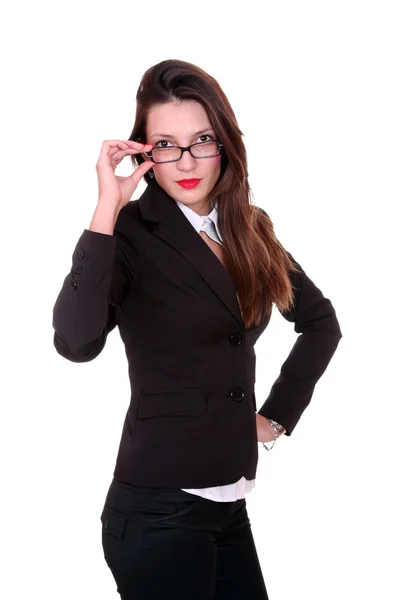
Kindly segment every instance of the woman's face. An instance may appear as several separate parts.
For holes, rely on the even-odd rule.
[[[153,165],[155,178],[160,186],[174,199],[181,202],[194,210],[199,214],[205,215],[210,212],[209,194],[215,185],[219,177],[221,168],[221,155],[209,158],[194,159],[187,150],[179,161]],[[175,102],[155,106],[149,111],[146,129],[146,141],[154,146],[168,147],[174,145],[186,147],[191,144],[217,139],[215,130],[213,130],[206,111],[200,103],[189,99],[179,104]],[[193,189],[184,189],[176,181],[193,178],[201,179],[200,183]]]

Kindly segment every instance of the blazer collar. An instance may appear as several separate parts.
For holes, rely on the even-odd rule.
[[[228,271],[218,258],[199,234],[177,204],[175,200],[160,187],[154,178],[147,186],[145,190],[138,200],[141,216],[145,220],[153,223],[152,233],[170,245],[182,255],[191,264],[235,318],[240,326],[244,327],[234,283]]]

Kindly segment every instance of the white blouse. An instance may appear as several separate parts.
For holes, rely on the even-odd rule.
[[[255,486],[255,479],[247,480],[243,475],[237,482],[220,486],[194,489],[182,489],[183,491],[204,497],[217,502],[222,502],[233,501],[244,498],[246,494],[252,490]],[[201,216],[181,202],[175,201],[195,229],[199,233],[205,223],[206,217]],[[214,207],[207,217],[211,219],[214,223],[219,239],[214,240],[222,245],[222,237],[218,225],[218,209],[217,211],[218,202],[216,201]]]

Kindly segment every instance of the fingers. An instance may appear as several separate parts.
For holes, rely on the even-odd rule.
[[[122,159],[127,153],[132,154],[143,152],[148,152],[152,149],[152,144],[144,144],[130,140],[126,140],[126,141],[114,139],[115,140],[107,140],[103,141],[98,162],[99,163],[109,164],[111,159],[116,163]]]
[[[138,166],[130,177],[135,183],[136,187],[137,186],[140,180],[143,176],[143,175],[155,164],[150,161],[145,161]]]
[[[123,149],[119,149],[111,156],[115,161],[119,161],[123,158],[128,155],[136,154],[140,153],[149,152],[154,145],[148,144],[143,144],[135,142],[130,143],[135,145],[130,147],[128,146]]]

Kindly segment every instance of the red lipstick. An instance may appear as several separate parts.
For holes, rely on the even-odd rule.
[[[185,189],[192,189],[194,188],[200,183],[201,179],[183,179],[176,182]]]

